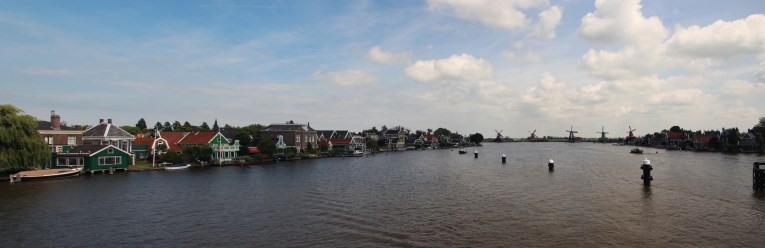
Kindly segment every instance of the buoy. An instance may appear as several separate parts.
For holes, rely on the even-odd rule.
[[[640,168],[643,170],[643,174],[641,177],[642,180],[643,178],[644,185],[649,186],[651,182],[653,179],[650,172],[652,169],[652,167],[649,160],[646,158],[645,158]]]
[[[554,171],[554,161],[551,159],[549,159],[548,163],[549,171]]]
[[[475,151],[474,152],[474,156],[477,160],[478,157],[478,153],[477,150]]]
[[[506,155],[504,154],[502,154],[502,163],[505,164],[506,162]]]

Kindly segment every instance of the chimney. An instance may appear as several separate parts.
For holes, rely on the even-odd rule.
[[[112,124],[112,119],[108,119],[108,124]]]
[[[60,121],[60,116],[55,114],[55,110],[51,110],[51,127],[55,130],[59,130],[61,122]]]
[[[104,119],[99,119],[99,124],[103,124],[104,123]]]

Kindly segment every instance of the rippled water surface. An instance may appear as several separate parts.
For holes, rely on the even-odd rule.
[[[596,144],[536,143],[489,143],[477,148],[480,158],[474,159],[472,154],[460,155],[454,150],[407,151],[357,158],[335,158],[286,162],[270,165],[242,167],[215,167],[169,172],[162,171],[88,175],[70,179],[0,185],[0,247],[61,246],[109,247],[116,246],[243,246],[274,247],[318,246],[368,247],[387,246],[419,247],[488,246],[699,246],[765,246],[765,196],[751,189],[752,163],[765,157],[753,155],[732,155],[646,149],[646,154],[636,155],[628,153],[630,148]],[[640,164],[647,156],[652,162],[654,180],[651,187],[642,186]],[[550,157],[556,161],[555,172],[548,172],[547,161]],[[502,153],[508,154],[507,164],[501,164]]]

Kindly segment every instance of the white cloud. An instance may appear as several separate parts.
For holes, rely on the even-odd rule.
[[[733,81],[726,82],[721,88],[722,93],[729,96],[733,98],[739,98],[749,96],[758,96],[765,93],[765,83],[753,83],[745,81],[739,80],[731,80]]]
[[[648,98],[648,102],[655,105],[668,106],[688,105],[692,105],[698,103],[699,101],[703,101],[701,98],[704,94],[701,89],[691,88],[686,89],[668,90],[658,92],[651,94]]]
[[[542,38],[547,39],[552,39],[556,37],[555,30],[559,23],[562,17],[562,13],[561,9],[557,6],[552,6],[546,10],[539,13],[539,21],[536,26],[533,34]]]
[[[463,19],[468,19],[477,20],[488,26],[497,27],[508,29],[515,29],[524,28],[528,26],[530,22],[522,10],[535,7],[547,6],[548,0],[429,0],[428,4],[430,10],[441,8],[451,8],[456,16]]]
[[[663,61],[661,55],[662,51],[661,47],[651,50],[645,50],[630,46],[622,50],[614,52],[590,49],[583,57],[583,64],[593,76],[610,80],[630,78],[637,78],[657,74]]]
[[[676,26],[675,33],[667,43],[671,50],[684,55],[696,57],[721,58],[725,58],[744,55],[765,54],[765,15],[761,14],[755,14],[745,18],[729,22],[719,20],[707,26],[703,27],[696,25],[685,28]]]
[[[579,29],[579,34],[586,39],[592,41],[602,43],[609,43],[622,42],[635,45],[651,46],[662,41],[668,32],[658,17],[644,18],[641,9],[640,0],[596,0],[595,5],[597,10],[593,13],[589,13],[581,19],[581,25]]]
[[[472,81],[491,79],[493,70],[492,65],[483,59],[478,59],[468,54],[462,54],[460,55],[453,55],[448,58],[437,60],[420,60],[405,69],[405,74],[411,78],[418,81],[425,82]]]
[[[365,58],[373,62],[383,64],[405,64],[409,62],[411,58],[411,53],[407,52],[394,53],[394,52],[383,52],[379,46],[373,46],[368,52]]]
[[[360,70],[352,69],[348,69],[350,70],[327,72],[325,73],[320,70],[315,71],[312,75],[315,79],[334,85],[338,86],[349,87],[372,85],[378,81],[377,77],[369,73]]]

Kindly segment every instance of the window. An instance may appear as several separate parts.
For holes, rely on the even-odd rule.
[[[83,164],[83,158],[81,157],[59,157],[57,160],[57,165],[60,166],[82,166]]]
[[[67,141],[67,145],[76,145],[76,136],[68,136]]]
[[[111,154],[115,151],[111,148],[109,148],[107,152],[110,154]]]
[[[99,165],[116,165],[121,164],[121,157],[117,156],[107,156],[103,157],[100,157],[99,160]]]
[[[298,143],[300,142],[300,135],[296,135],[295,142]]]
[[[54,140],[52,136],[47,136],[45,137],[44,138],[45,142],[49,145],[53,145]]]

